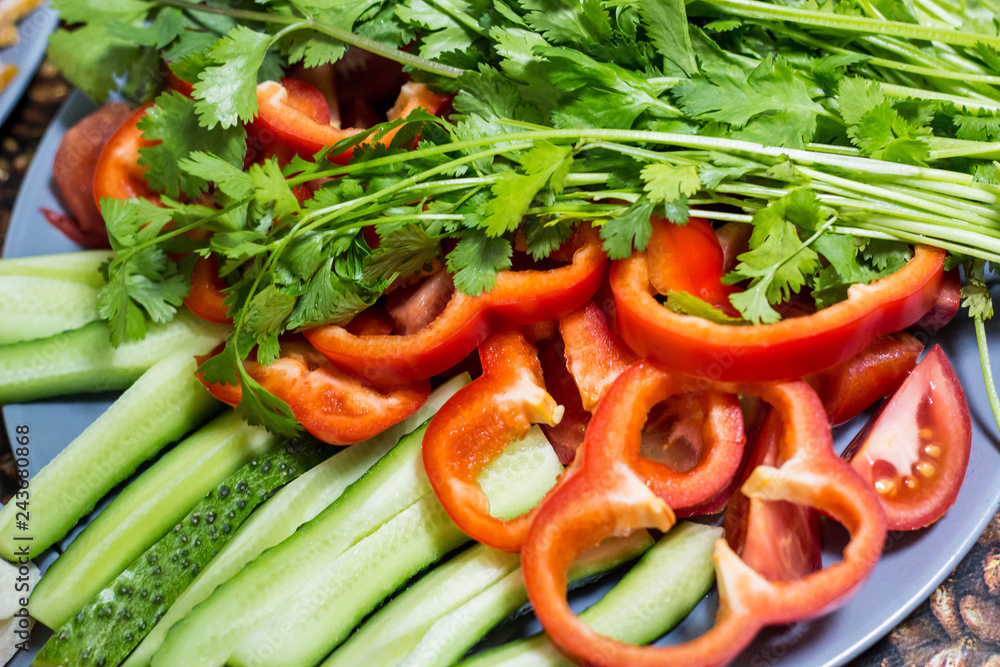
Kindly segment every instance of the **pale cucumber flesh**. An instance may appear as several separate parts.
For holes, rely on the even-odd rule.
[[[489,629],[522,606],[526,596],[514,606],[502,605],[493,611],[497,620],[478,629],[470,623],[470,606],[500,582],[509,579],[519,583],[522,593],[524,588],[520,573],[519,554],[499,551],[477,544],[434,569],[372,616],[322,663],[322,667],[352,667],[356,665],[378,665],[382,667],[396,667],[401,664],[438,664],[446,666],[458,659]],[[626,538],[609,540],[579,559],[570,573],[570,579],[575,582],[588,578],[637,557],[652,545],[652,540],[645,531],[637,531]],[[444,654],[455,654],[449,660]]]
[[[0,259],[0,276],[30,276],[75,282],[97,288],[105,284],[105,280],[100,271],[101,265],[115,256],[112,250],[90,250],[69,253]]]
[[[0,276],[0,344],[7,344],[47,337],[59,333],[81,327],[98,318],[96,307],[97,289],[88,285],[69,281],[30,276]]]
[[[580,614],[580,618],[589,624],[596,632],[631,644],[645,644],[663,635],[685,618],[711,588],[715,579],[711,556],[715,543],[722,535],[722,529],[683,521],[661,538],[605,597]],[[572,663],[555,648],[543,634],[510,643],[474,656],[460,664],[464,667],[572,667]]]
[[[202,321],[184,309],[169,323],[151,325],[145,339],[129,341],[116,348],[111,346],[109,329],[104,322],[96,321],[77,329],[57,334],[46,338],[0,345],[0,404],[21,403],[56,396],[126,389],[159,360],[172,353],[185,351],[190,355],[208,353],[224,338],[229,328]]]
[[[188,349],[164,358],[147,371],[94,422],[30,481],[30,521],[19,524],[16,520],[17,506],[12,504],[0,511],[0,556],[13,560],[20,546],[27,544],[30,557],[36,556],[60,539],[115,486],[129,477],[139,465],[173,442],[203,423],[220,410],[223,405],[211,397],[194,375],[196,363]]]
[[[125,667],[146,667],[162,643],[171,627],[221,584],[235,576],[241,568],[266,550],[287,538],[301,525],[312,519],[341,495],[346,487],[358,479],[404,436],[420,427],[459,389],[470,381],[468,374],[463,374],[437,387],[422,407],[410,417],[367,441],[350,446],[306,473],[284,488],[255,512],[230,541],[173,604],[167,613],[125,661]]]
[[[227,411],[180,443],[132,482],[93,520],[48,569],[43,578],[32,592],[30,610],[32,616],[51,628],[62,626],[95,594],[117,576],[137,557],[165,534],[204,497],[206,493],[253,458],[259,457],[276,445],[279,439],[261,428],[248,425],[233,411]]]
[[[246,637],[226,663],[234,667],[312,667],[344,640],[357,624],[381,602],[417,573],[436,562],[469,539],[450,519],[433,494],[428,494],[313,575],[306,586],[269,614],[268,618]],[[520,514],[534,506],[555,482],[562,468],[546,439],[536,426],[525,440],[508,445],[503,456],[494,461],[491,472],[480,479],[496,513],[506,516]]]

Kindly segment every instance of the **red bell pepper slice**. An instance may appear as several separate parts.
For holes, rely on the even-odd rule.
[[[659,304],[650,292],[651,278],[646,253],[635,253],[630,258],[613,262],[610,277],[621,335],[628,345],[639,354],[648,355],[666,370],[724,381],[749,382],[796,379],[845,360],[858,352],[877,336],[903,329],[920,319],[936,303],[943,279],[944,250],[918,245],[913,258],[896,273],[867,285],[854,285],[849,290],[847,299],[815,313],[758,326],[731,326],[673,312]]]
[[[292,79],[282,79],[281,83],[270,81],[259,84],[257,88],[258,115],[248,127],[251,147],[260,148],[264,158],[277,156],[280,162],[287,163],[294,156],[310,159],[321,150],[361,131],[360,128],[338,128],[330,124],[330,109],[322,93],[307,83]],[[394,108],[402,117],[421,106],[434,114],[447,103],[448,97],[430,93],[424,84],[405,84]],[[352,150],[329,158],[339,164],[347,164]],[[390,142],[394,131],[382,139],[384,143]]]
[[[99,206],[102,199],[109,198],[123,200],[139,197],[159,202],[158,196],[150,190],[143,176],[147,168],[139,165],[139,149],[150,146],[155,143],[144,139],[138,125],[143,115],[154,103],[149,103],[137,109],[123,122],[104,147],[96,166],[93,191],[95,203]]]
[[[712,225],[705,220],[692,218],[683,226],[658,218],[654,218],[653,231],[646,251],[651,284],[661,294],[672,292],[688,293],[733,316],[738,314],[729,301],[729,295],[737,291],[735,287],[723,284],[725,258],[723,249]]]
[[[520,549],[535,511],[507,520],[489,515],[489,501],[476,480],[485,466],[504,451],[508,443],[524,437],[534,423],[557,424],[561,419],[562,409],[546,391],[536,350],[517,330],[505,330],[490,335],[478,348],[484,373],[452,397],[430,421],[423,439],[423,464],[436,496],[455,524],[475,540],[494,548],[512,551]]]
[[[789,502],[749,498],[737,488],[727,505],[724,520],[725,536],[730,547],[754,570],[770,581],[792,581],[822,568],[822,552],[819,533],[819,515],[813,508]],[[782,430],[780,415],[771,409],[750,449],[739,487],[759,465],[781,467],[780,455]]]
[[[598,306],[589,301],[585,306],[559,319],[559,330],[565,344],[565,355],[567,366],[578,387],[584,408],[592,413],[606,390],[637,357],[618,336],[611,332],[606,319]]]
[[[198,259],[192,271],[191,289],[184,302],[191,312],[200,318],[207,321],[221,324],[232,323],[232,319],[225,304],[223,291],[227,286],[219,275],[217,261],[214,254]]]
[[[408,335],[356,337],[340,326],[328,325],[308,330],[304,333],[311,343],[335,364],[361,377],[382,383],[409,382],[442,373],[470,354],[494,328],[524,325],[559,317],[580,307],[594,294],[602,280],[606,262],[599,237],[593,229],[586,227],[579,229],[571,241],[575,249],[571,264],[549,270],[504,271],[499,273],[494,289],[474,297],[456,292],[436,319],[418,332]]]
[[[892,393],[899,387],[916,365],[924,346],[916,338],[904,332],[877,337],[858,353],[845,361],[803,378],[818,394],[833,425],[841,424],[853,418],[882,398]]]
[[[864,581],[878,560],[886,535],[886,522],[874,492],[833,451],[829,426],[817,395],[803,382],[772,384],[719,384],[717,390],[759,395],[779,412],[784,430],[780,449],[781,467],[757,466],[741,491],[751,498],[787,501],[814,507],[846,526],[851,538],[840,562],[794,581],[770,582],[741,560],[722,538],[717,542],[713,557],[719,585],[719,607],[714,628],[694,640],[671,647],[636,647],[600,635],[576,618],[566,600],[566,571],[578,556],[607,537],[649,526],[667,531],[675,521],[672,509],[646,486],[642,477],[619,457],[591,457],[590,439],[605,439],[603,432],[617,432],[631,416],[618,416],[619,406],[605,400],[599,407],[585,441],[584,456],[577,460],[578,470],[541,504],[522,552],[522,567],[531,603],[549,637],[561,651],[579,663],[629,667],[707,667],[724,664],[741,652],[764,625],[787,623],[819,615],[844,602]],[[622,375],[612,389],[657,378],[644,360]],[[660,384],[674,384],[673,391],[683,391],[688,379],[659,380]]]
[[[356,443],[373,436],[411,415],[425,402],[431,390],[427,380],[386,388],[367,383],[336,368],[300,337],[290,336],[281,342],[281,356],[273,365],[265,366],[251,359],[244,360],[244,369],[267,390],[288,404],[293,414],[307,432],[323,442],[340,445]],[[218,399],[232,406],[237,406],[243,396],[240,386],[207,383],[198,375],[207,389]]]

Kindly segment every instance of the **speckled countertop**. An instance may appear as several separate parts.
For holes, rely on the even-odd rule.
[[[855,665],[887,667],[1000,667],[1000,514],[998,514],[969,554],[941,586],[906,620],[868,652],[855,661]],[[22,100],[0,131],[0,247],[2,245],[16,193],[36,147],[49,122],[71,90],[49,63],[43,63]],[[5,431],[0,427],[0,472],[13,473],[13,463]],[[10,492],[12,482],[0,474],[0,498],[6,499]]]

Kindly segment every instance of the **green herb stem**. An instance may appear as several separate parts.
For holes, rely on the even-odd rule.
[[[1000,427],[1000,396],[998,396],[997,389],[993,378],[992,369],[989,356],[988,343],[985,328],[985,324],[982,318],[976,317],[974,320],[974,326],[980,358],[983,377],[987,394],[993,415],[999,429]]]

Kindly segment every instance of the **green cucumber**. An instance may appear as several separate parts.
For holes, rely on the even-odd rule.
[[[60,539],[115,486],[129,477],[139,465],[217,413],[223,406],[208,393],[194,375],[196,363],[190,350],[172,354],[153,365],[96,420],[64,449],[30,481],[30,517],[25,524],[15,520],[19,508],[10,503],[0,511],[0,556],[12,560],[22,554],[26,544],[29,557],[35,557]]]
[[[248,425],[234,411],[227,411],[176,446],[125,488],[70,545],[49,568],[31,594],[30,611],[32,616],[52,629],[62,626],[92,597],[170,529],[210,490],[253,458],[260,457],[278,444],[278,438],[261,428]]]
[[[312,519],[339,497],[347,486],[356,481],[404,436],[420,427],[457,391],[469,381],[469,375],[464,373],[436,388],[422,407],[410,417],[367,441],[353,445],[304,474],[281,490],[263,506],[259,508],[176,601],[165,615],[124,663],[125,667],[145,667],[159,648],[171,627],[214,591],[221,584],[232,578],[246,565],[267,549],[285,540],[301,525]]]
[[[43,647],[34,664],[67,667],[112,667],[119,664],[148,631],[160,620],[170,605],[226,542],[257,505],[267,499],[274,490],[331,455],[333,449],[322,444],[308,443],[279,447],[246,464],[212,490],[162,538],[140,556],[105,588],[97,593],[83,609],[57,630]]]
[[[715,543],[722,535],[722,529],[683,521],[661,538],[606,596],[579,615],[597,632],[631,644],[649,643],[666,633],[686,617],[712,587],[715,579],[711,556]],[[536,635],[478,654],[459,664],[465,667],[495,667],[501,665],[512,667],[572,667],[572,663],[555,648],[544,635]],[[523,579],[520,585],[523,592]]]
[[[144,339],[125,343],[117,348],[111,347],[108,327],[103,321],[92,322],[78,329],[57,334],[46,338],[0,345],[0,404],[29,402],[37,399],[77,393],[126,389],[141,375],[163,357],[174,352],[187,351],[189,355],[209,353],[224,338],[229,328],[205,322],[184,309],[170,323],[153,325]]]
[[[290,598],[306,594],[315,577],[321,576],[331,563],[350,548],[432,492],[422,465],[421,444],[426,426],[406,437],[329,507],[283,542],[262,554],[235,577],[221,586],[173,627],[151,663],[156,667],[223,665],[235,650],[264,623]],[[508,474],[484,476],[486,494],[495,500],[493,506],[503,508],[504,502],[517,501],[513,492],[518,477],[529,479],[548,478],[537,486],[552,485],[560,467],[546,441],[545,447],[512,445],[490,466],[495,470],[504,470]]]
[[[484,627],[477,634],[465,621],[467,604],[497,583],[508,578],[521,579],[519,554],[499,551],[477,544],[436,568],[373,615],[322,663],[322,667],[354,667],[358,665],[378,665],[382,667],[396,667],[401,664],[447,666],[459,658],[492,626]],[[589,578],[639,556],[652,545],[653,541],[646,531],[635,531],[629,537],[609,540],[589,551],[575,564],[570,574],[571,582]],[[514,611],[505,607],[499,620]],[[450,659],[443,657],[450,650],[455,656]],[[459,633],[447,631],[458,627]]]
[[[270,613],[268,619],[243,641],[226,663],[234,667],[312,667],[347,637],[357,624],[381,602],[416,574],[468,541],[469,537],[454,524],[433,494],[428,494],[316,573],[302,590]],[[494,510],[500,516],[516,516],[534,506],[553,485],[561,469],[550,445],[537,427],[526,438],[507,447],[510,456],[522,456],[524,460],[492,467],[492,471],[480,480]]]
[[[114,252],[110,250],[89,250],[69,253],[0,259],[0,276],[27,276],[69,281],[98,288],[104,285],[106,281],[100,270],[101,265],[114,257]]]
[[[97,289],[88,285],[74,282],[31,276],[0,276],[0,345],[47,337],[62,332],[78,328],[97,319],[96,303]]]

